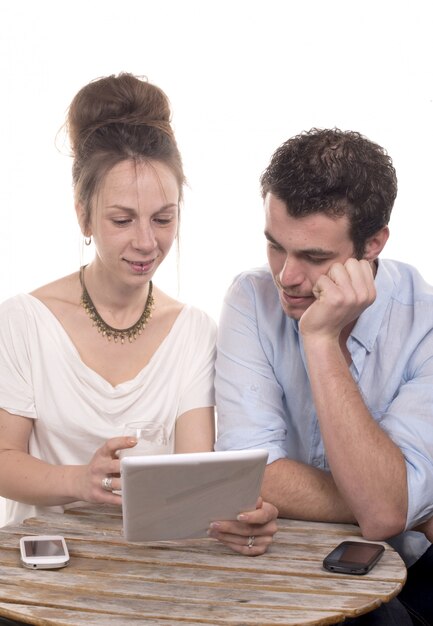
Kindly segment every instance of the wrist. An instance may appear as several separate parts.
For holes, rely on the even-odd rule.
[[[301,333],[302,341],[305,352],[310,352],[317,353],[333,351],[340,349],[340,339],[338,335],[319,333]]]
[[[351,356],[345,344],[340,338],[331,336],[314,336],[310,335],[303,338],[303,346],[308,368],[311,376],[315,372],[322,380],[327,378],[332,372],[332,376],[338,376],[346,372],[351,361]]]
[[[61,466],[61,471],[59,479],[61,483],[63,492],[61,495],[69,501],[83,500],[83,491],[82,487],[83,481],[83,474],[85,470],[85,466],[77,465],[72,465],[68,466]]]

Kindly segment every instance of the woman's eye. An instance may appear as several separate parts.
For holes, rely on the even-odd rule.
[[[124,226],[128,225],[131,221],[132,220],[125,218],[127,219],[113,219],[112,221],[114,225],[119,226]]]
[[[163,226],[168,225],[173,221],[173,217],[169,217],[165,218],[163,217],[159,217],[154,220],[158,225],[162,225]]]

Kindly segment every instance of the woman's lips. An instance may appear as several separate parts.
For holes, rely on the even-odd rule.
[[[133,271],[137,273],[145,273],[151,270],[153,267],[155,260],[156,259],[151,259],[153,260],[145,261],[131,261],[127,260],[127,262]]]

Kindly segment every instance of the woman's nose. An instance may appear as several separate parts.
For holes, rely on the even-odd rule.
[[[149,224],[138,223],[135,231],[134,238],[132,243],[135,249],[139,250],[148,251],[153,250],[156,246],[156,240],[154,232],[152,226]]]

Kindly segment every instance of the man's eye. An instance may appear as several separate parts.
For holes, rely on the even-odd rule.
[[[327,258],[315,257],[307,257],[307,261],[313,264],[318,265],[322,264],[328,261],[328,259]]]
[[[283,251],[283,248],[279,245],[275,243],[268,241],[267,243],[268,247],[274,250],[281,252]]]

